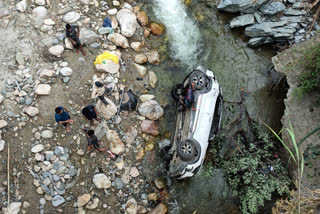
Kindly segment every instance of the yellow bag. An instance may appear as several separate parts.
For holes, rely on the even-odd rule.
[[[110,52],[107,51],[105,52],[104,53],[97,56],[95,61],[94,64],[94,65],[98,64],[102,64],[104,60],[108,59],[113,61],[115,63],[119,64],[119,58],[115,55],[110,53]]]

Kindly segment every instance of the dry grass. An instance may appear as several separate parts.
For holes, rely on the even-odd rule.
[[[306,214],[314,214],[319,213],[318,208],[320,205],[320,189],[313,190],[307,189],[301,194],[300,205],[301,213]],[[285,199],[281,199],[277,201],[275,207],[272,208],[272,213],[275,214],[289,214],[287,213],[293,214],[298,213],[298,193],[295,191],[291,191],[290,196],[290,197]]]

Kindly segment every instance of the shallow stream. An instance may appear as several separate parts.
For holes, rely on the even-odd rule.
[[[270,90],[279,82],[279,77],[271,71],[272,65],[271,61],[272,51],[247,48],[241,35],[243,31],[236,31],[230,30],[227,24],[230,18],[228,14],[222,14],[215,9],[214,5],[209,4],[209,1],[194,0],[189,7],[183,5],[181,0],[154,0],[145,4],[144,8],[150,16],[151,20],[163,23],[166,27],[165,39],[159,38],[169,42],[164,44],[153,44],[153,48],[158,48],[163,59],[159,66],[150,66],[149,68],[156,72],[159,79],[157,89],[154,93],[158,96],[163,105],[167,101],[169,106],[165,110],[165,119],[160,123],[164,132],[170,132],[174,124],[174,103],[172,98],[166,99],[164,97],[170,96],[170,90],[173,85],[182,81],[186,73],[201,63],[214,72],[222,88],[224,100],[228,102],[224,104],[223,123],[224,132],[228,132],[232,121],[239,117],[239,106],[228,101],[240,102],[240,89],[243,88],[247,92],[245,96],[245,105],[251,117],[258,121],[262,121],[277,129],[281,127],[280,121],[284,109],[283,102],[284,94]],[[170,213],[192,213],[196,211],[201,214],[212,213],[237,213],[236,202],[231,196],[223,177],[222,170],[216,169],[211,177],[205,176],[206,172],[202,169],[195,177],[181,181],[174,181],[170,192],[171,200],[169,204]]]

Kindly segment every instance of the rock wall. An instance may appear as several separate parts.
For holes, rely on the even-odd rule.
[[[320,95],[319,91],[314,91],[316,92],[306,94],[300,99],[294,94],[294,90],[298,88],[300,83],[298,76],[305,71],[301,60],[304,55],[309,49],[320,45],[320,36],[316,34],[316,36],[304,42],[295,45],[283,52],[272,58],[272,61],[277,71],[282,73],[287,76],[287,81],[290,87],[285,102],[286,109],[282,121],[284,128],[289,127],[289,123],[291,123],[295,132],[297,141],[299,141],[305,137],[311,131],[320,126],[320,105],[315,102],[320,99]],[[320,188],[318,172],[314,169],[319,169],[320,164],[317,158],[310,161],[311,162],[306,161],[306,164],[303,183],[306,187],[313,188]],[[305,151],[307,145],[312,143],[314,145],[320,144],[320,139],[318,135],[313,135],[306,140],[300,147],[301,151]],[[283,137],[285,142],[290,142],[290,137],[286,132]]]
[[[320,25],[315,25],[313,31],[309,32],[308,31],[313,20],[308,10],[309,6],[309,2],[304,0],[285,0],[281,1],[265,0],[221,0],[216,7],[220,10],[234,13],[239,11],[241,15],[236,17],[230,21],[230,27],[233,28],[246,26],[245,31],[245,35],[249,37],[248,46],[257,46],[269,43],[277,43],[281,45],[298,43],[307,39],[315,35],[320,28]]]

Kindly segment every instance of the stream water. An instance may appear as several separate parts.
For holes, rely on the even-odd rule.
[[[272,54],[270,50],[264,51],[257,49],[249,49],[241,37],[241,33],[232,32],[227,25],[229,18],[227,14],[220,14],[208,1],[193,0],[192,5],[187,7],[179,0],[152,0],[143,6],[150,16],[151,20],[157,21],[166,25],[166,39],[160,37],[159,41],[169,41],[164,44],[155,43],[153,47],[159,50],[163,60],[159,66],[150,66],[149,68],[156,72],[159,78],[157,89],[154,93],[159,97],[161,103],[167,102],[168,104],[165,110],[165,119],[161,123],[162,130],[169,133],[174,124],[174,102],[169,96],[171,87],[175,84],[181,82],[187,73],[193,68],[200,64],[204,65],[215,73],[222,88],[225,101],[240,101],[240,89],[247,91],[245,98],[245,105],[251,117],[258,121],[262,121],[277,129],[281,127],[280,120],[284,111],[283,101],[284,95],[270,90],[278,80],[278,77],[274,78],[274,73],[270,72],[272,67],[271,58]],[[196,211],[201,214],[212,213],[237,213],[236,204],[230,193],[227,185],[224,179],[222,170],[216,168],[209,178],[203,169],[195,177],[181,181],[174,181],[170,192],[171,198],[169,205],[170,213],[192,213]],[[231,122],[239,117],[239,109],[238,105],[225,102],[223,124],[225,133],[229,131]]]

